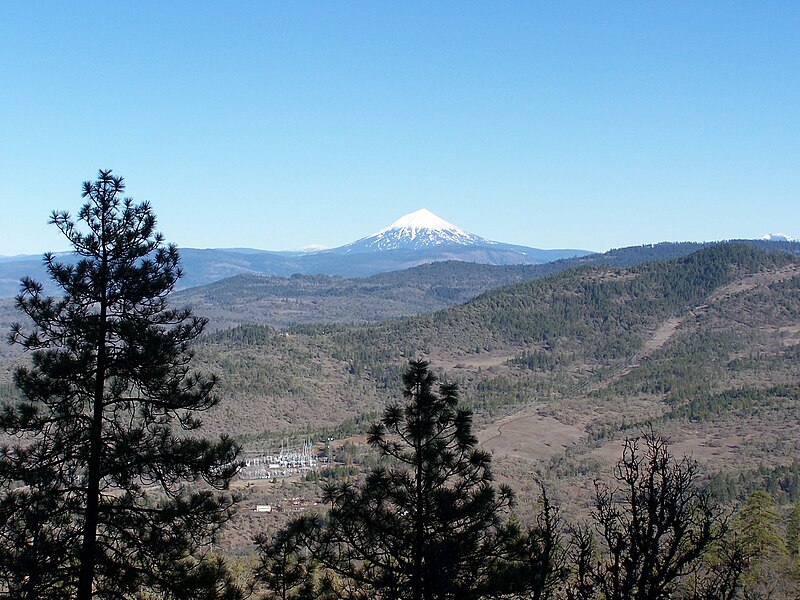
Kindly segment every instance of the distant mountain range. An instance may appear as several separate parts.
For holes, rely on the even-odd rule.
[[[281,252],[242,248],[212,249],[180,248],[184,276],[179,283],[179,289],[193,288],[237,276],[268,276],[284,278],[294,275],[323,275],[350,278],[364,278],[383,273],[405,270],[416,266],[450,261],[495,266],[542,266],[520,276],[523,281],[596,259],[603,264],[616,264],[610,258],[621,251],[614,250],[602,255],[576,249],[562,249],[546,250],[492,241],[466,231],[440,218],[426,209],[421,209],[404,216],[378,232],[337,248],[308,252]],[[45,291],[53,293],[40,256],[29,255],[13,257],[0,257],[0,298],[14,296],[19,290],[19,280],[29,275],[45,285]],[[647,260],[659,260],[697,249],[699,245],[691,243],[667,244],[636,247],[633,252],[624,252],[624,256],[652,255]],[[785,234],[773,233],[751,242],[772,249],[799,254],[800,242]],[[430,309],[431,305],[424,303],[410,312]],[[467,285],[463,292],[472,298],[473,286]],[[72,255],[65,253],[64,260],[69,261]],[[398,314],[410,314],[403,307]],[[496,287],[490,283],[482,291]],[[460,301],[467,299],[461,293]]]
[[[627,269],[594,263],[536,281],[522,282],[489,291],[459,306],[406,318],[356,325],[309,325],[285,331],[249,324],[214,331],[198,346],[198,360],[208,371],[221,374],[219,393],[229,404],[209,424],[218,423],[222,431],[251,434],[327,426],[383,408],[410,356],[428,357],[443,379],[459,384],[462,399],[489,421],[534,401],[559,429],[575,427],[575,440],[583,439],[586,463],[599,460],[597,445],[638,433],[652,418],[659,427],[667,421],[682,435],[699,435],[709,443],[721,435],[744,447],[743,439],[755,440],[743,452],[703,452],[704,459],[733,470],[751,468],[756,450],[759,458],[778,456],[778,451],[760,440],[781,440],[786,465],[797,457],[797,446],[785,441],[797,439],[798,399],[772,398],[769,387],[799,381],[797,293],[800,285],[800,262],[792,257],[737,244],[718,244],[670,261],[649,262]],[[431,265],[354,282],[319,277],[320,289],[305,275],[275,294],[277,303],[266,309],[311,313],[325,303],[323,294],[349,285],[339,303],[372,294],[370,287],[382,289],[365,308],[392,301],[390,294],[408,278],[401,295],[414,295],[409,281],[455,283],[468,271],[516,271],[524,268],[447,263]],[[224,299],[224,287],[211,286],[206,301],[237,299],[241,290],[258,302],[271,282],[266,278],[246,278],[243,288]],[[689,246],[660,245],[605,258],[639,261],[650,250],[691,250]],[[517,439],[507,453],[517,461],[529,439],[542,430],[533,428]],[[558,453],[576,449],[571,442],[531,452]],[[751,385],[755,394],[746,401],[738,389]],[[196,313],[210,316],[204,300],[195,305]],[[742,438],[742,428],[755,426],[753,438]],[[596,472],[587,466],[588,486]],[[688,420],[706,418],[705,426]],[[734,397],[715,397],[730,390]],[[707,410],[704,418],[690,411]]]
[[[589,255],[590,251],[573,249],[557,250],[545,250],[497,242],[469,233],[442,219],[424,208],[402,217],[387,227],[374,234],[341,247],[313,252],[276,252],[243,248],[221,249],[181,248],[181,256],[184,275],[179,286],[184,289],[206,284],[236,275],[265,275],[287,277],[296,274],[319,274],[349,277],[366,277],[378,273],[403,269],[427,263],[454,260],[494,265],[541,264],[565,258]],[[31,276],[45,284],[47,280],[40,257],[32,256],[0,258],[0,297],[9,297],[18,291],[20,277]],[[69,260],[69,254],[65,254],[65,260]]]
[[[544,278],[571,269],[603,266],[625,268],[648,262],[673,260],[718,243],[665,243],[616,249],[604,253],[560,260],[538,265],[492,265],[455,261],[436,262],[396,271],[381,273],[365,278],[348,278],[320,275],[294,275],[288,278],[253,275],[242,275],[179,291],[174,294],[175,304],[192,306],[198,314],[209,318],[212,331],[244,324],[262,324],[280,328],[304,324],[365,323],[427,313],[462,304],[482,294],[501,287]],[[743,243],[763,249],[800,255],[800,243],[755,240]]]

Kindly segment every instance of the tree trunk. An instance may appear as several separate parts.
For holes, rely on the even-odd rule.
[[[95,385],[93,397],[93,410],[90,434],[90,448],[87,467],[86,509],[82,536],[83,540],[80,555],[80,567],[76,600],[91,600],[93,593],[93,583],[95,574],[97,530],[99,521],[99,488],[101,475],[102,432],[103,420],[106,360],[107,312],[107,285],[108,263],[105,247],[105,231],[103,231],[103,252],[101,268],[101,292]]]

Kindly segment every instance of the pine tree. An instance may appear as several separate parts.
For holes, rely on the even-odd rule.
[[[0,569],[6,572],[5,587],[15,597],[118,598],[143,589],[167,590],[204,579],[197,574],[211,572],[196,555],[225,522],[233,499],[224,491],[238,466],[238,447],[227,437],[211,442],[192,433],[202,425],[197,416],[218,403],[213,391],[216,380],[190,371],[191,345],[207,323],[187,309],[172,309],[166,300],[181,274],[177,249],[164,243],[150,205],[123,198],[124,179],[101,170],[96,181],[83,183],[84,203],[75,221],[67,212],[54,212],[50,220],[70,242],[77,259],[63,261],[51,252],[44,256],[48,273],[60,290],[60,298],[45,297],[42,284],[25,278],[16,303],[33,325],[14,325],[9,340],[30,352],[31,365],[18,368],[14,378],[26,401],[7,406],[0,417],[0,427],[20,440],[0,452],[0,519],[6,523],[0,531]]]
[[[732,524],[733,529],[742,540],[749,556],[761,558],[786,553],[785,543],[778,528],[780,518],[772,496],[766,490],[757,490],[750,495],[734,517]]]
[[[308,521],[302,519],[292,522],[270,538],[263,533],[255,540],[261,551],[259,563],[255,573],[255,579],[265,586],[263,600],[316,600],[325,598],[325,585],[316,572],[317,563],[306,548],[302,547],[301,541],[307,533]]]
[[[509,487],[493,487],[489,454],[478,449],[472,430],[472,413],[459,407],[456,386],[440,384],[438,394],[433,390],[436,379],[424,361],[412,361],[403,377],[405,405],[390,404],[380,421],[372,426],[367,442],[380,453],[384,466],[372,469],[361,486],[349,483],[328,486],[325,496],[332,507],[324,519],[309,517],[293,524],[294,532],[304,532],[300,541],[323,567],[335,575],[332,581],[340,598],[373,598],[427,600],[450,598],[469,599],[485,597],[499,590],[505,583],[501,577],[513,543],[520,539],[520,531],[503,516],[513,500]]]
[[[743,574],[743,584],[749,594],[763,594],[767,597],[772,597],[785,582],[781,581],[780,573],[787,570],[789,558],[785,541],[779,529],[780,518],[773,497],[766,490],[757,490],[748,497],[732,519],[732,532],[735,536],[746,560],[746,568]]]

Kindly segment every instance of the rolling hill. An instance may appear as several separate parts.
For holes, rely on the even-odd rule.
[[[728,365],[744,353],[768,352],[780,367],[760,378],[774,384],[790,381],[796,367],[785,361],[784,350],[792,345],[791,332],[800,311],[791,286],[798,284],[798,260],[787,255],[767,253],[742,245],[719,245],[666,263],[649,263],[628,269],[593,267],[571,270],[548,278],[510,286],[484,294],[463,305],[419,316],[363,325],[311,325],[280,331],[261,325],[245,325],[211,334],[198,351],[208,366],[223,376],[223,395],[235,398],[227,403],[225,423],[236,432],[249,434],[336,423],[376,409],[396,388],[398,374],[409,356],[427,355],[439,371],[462,384],[464,397],[479,409],[485,422],[540,397],[547,407],[600,400],[607,389],[615,389],[652,368],[655,351],[666,353],[685,331],[693,339],[683,354],[714,357],[701,363],[708,390],[723,390],[732,381],[756,375],[737,362],[737,379]],[[655,390],[651,395],[631,387],[630,397],[648,397],[646,416],[656,409],[663,411],[677,400],[666,395],[668,372],[657,371],[652,377],[664,379],[638,387]],[[729,308],[734,302],[752,302],[747,314],[763,315],[751,322]],[[692,370],[681,385],[694,386],[699,375]],[[601,421],[615,422],[623,417],[610,409]],[[729,287],[740,281],[752,282],[741,288]],[[720,305],[724,319],[709,307]],[[714,314],[714,320],[693,314]],[[639,356],[635,369],[628,363]],[[760,337],[747,332],[756,327]]]
[[[366,424],[399,391],[398,379],[409,357],[425,356],[442,378],[459,383],[464,401],[475,409],[483,446],[494,453],[498,476],[513,481],[522,498],[535,496],[537,479],[554,482],[555,493],[578,499],[591,488],[591,480],[617,458],[620,438],[652,426],[672,437],[677,452],[693,453],[723,492],[733,498],[759,477],[772,482],[790,500],[799,494],[786,483],[800,467],[800,261],[786,252],[769,252],[746,244],[716,244],[678,258],[623,267],[590,264],[484,292],[466,303],[424,314],[371,323],[351,324],[308,324],[279,330],[263,324],[243,324],[209,333],[197,347],[198,367],[220,374],[220,406],[205,418],[209,430],[237,435],[250,449],[295,435],[343,437],[363,432]],[[454,282],[470,271],[460,264],[444,264],[377,276],[369,285],[385,285],[384,294],[404,275],[417,285],[438,281],[449,269]],[[303,277],[291,284],[309,286],[317,293],[319,285]],[[328,287],[366,285],[323,279]],[[634,260],[631,253],[617,252],[615,260]],[[505,275],[511,279],[520,275],[514,266]],[[9,393],[7,370],[3,389]]]
[[[604,265],[618,267],[628,267],[650,261],[667,260],[687,255],[709,245],[694,243],[663,243],[650,245],[615,249],[605,253],[559,260],[539,265],[492,265],[459,261],[436,262],[398,271],[386,272],[363,278],[297,275],[288,278],[244,275],[177,292],[174,296],[175,303],[192,305],[198,313],[210,317],[212,330],[222,329],[241,324],[265,324],[280,328],[302,324],[325,323],[366,323],[427,313],[465,303],[481,294],[504,286],[543,278],[579,266]],[[800,254],[800,243],[786,243],[751,241],[746,243],[767,249],[773,249]]]

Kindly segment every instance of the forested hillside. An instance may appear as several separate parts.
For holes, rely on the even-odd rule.
[[[442,377],[459,383],[465,400],[478,410],[478,419],[487,424],[522,408],[565,425],[565,441],[596,446],[647,421],[700,431],[695,437],[712,436],[717,421],[707,416],[717,410],[735,419],[746,407],[723,399],[756,394],[748,411],[786,415],[796,398],[792,388],[774,387],[796,383],[800,317],[798,260],[785,254],[769,253],[744,245],[718,245],[670,262],[649,263],[629,269],[586,267],[489,292],[461,306],[420,316],[360,326],[316,325],[278,331],[265,326],[245,325],[210,335],[198,351],[207,367],[220,373],[223,417],[214,425],[250,439],[338,424],[380,409],[396,387],[407,359],[424,355]],[[589,452],[578,460],[591,462],[599,450]],[[723,463],[728,454],[709,452]],[[753,423],[753,427],[770,429],[770,423]],[[757,467],[756,452],[747,457]]]
[[[627,269],[593,265],[488,292],[463,305],[420,316],[364,325],[311,325],[280,331],[261,325],[245,325],[211,334],[199,348],[198,356],[207,367],[221,374],[221,410],[209,418],[211,428],[233,433],[252,451],[278,445],[287,439],[337,440],[339,458],[347,463],[375,464],[363,444],[364,434],[401,387],[400,378],[410,358],[428,359],[441,379],[459,384],[463,403],[473,408],[481,449],[491,452],[497,482],[512,486],[519,500],[515,510],[525,522],[538,517],[542,482],[567,521],[577,523],[588,516],[597,481],[610,482],[624,442],[652,431],[668,440],[674,456],[688,456],[699,462],[698,479],[731,511],[767,491],[766,502],[776,501],[768,527],[781,532],[800,496],[800,260],[785,253],[768,253],[748,245],[716,245],[672,261],[648,263]],[[233,546],[245,544],[261,521],[243,519],[233,528]],[[323,471],[320,481],[356,476],[359,470]],[[316,479],[297,488],[313,495]],[[775,561],[762,568],[783,569]]]
[[[536,513],[541,481],[570,519],[581,519],[591,501],[595,479],[608,479],[624,439],[652,430],[670,440],[674,456],[690,455],[699,461],[703,480],[721,501],[741,504],[755,491],[768,490],[786,514],[788,503],[800,501],[800,261],[786,252],[769,252],[746,244],[718,244],[669,261],[646,262],[629,268],[591,264],[488,291],[465,303],[426,314],[363,324],[310,324],[279,329],[262,324],[242,324],[210,332],[195,347],[198,369],[219,374],[220,405],[204,417],[209,432],[233,434],[251,452],[301,437],[356,441],[346,447],[348,461],[366,460],[358,441],[401,387],[400,378],[411,358],[427,359],[440,379],[458,384],[464,404],[474,409],[481,449],[492,452],[498,482],[511,484],[519,496],[518,512],[524,519]],[[242,280],[254,297],[286,294],[285,303],[308,307],[325,287],[345,302],[374,286],[359,299],[366,304],[377,288],[388,297],[407,295],[412,278],[432,295],[477,272],[460,263],[445,263],[363,280],[299,277],[292,280]],[[247,548],[256,526],[245,519],[231,528],[229,547]],[[251,314],[236,304],[235,289],[221,283],[212,302],[228,305],[244,321]],[[479,283],[495,282],[496,268],[481,267],[486,276]],[[15,394],[7,376],[0,384],[7,398]],[[510,280],[522,276],[516,267],[502,267]],[[341,303],[342,314],[353,308]],[[13,319],[10,309],[1,316]]]
[[[303,324],[326,323],[367,323],[427,313],[465,303],[483,293],[508,285],[544,278],[579,266],[600,266],[629,267],[648,262],[669,260],[687,255],[711,244],[687,243],[667,243],[614,249],[605,253],[535,265],[491,265],[458,261],[439,262],[362,278],[349,279],[322,275],[294,275],[290,278],[243,275],[175,293],[175,301],[191,305],[198,311],[211,319],[210,327],[216,331],[242,324],[264,324],[280,328]],[[746,244],[775,251],[800,254],[800,243],[747,241]]]
[[[673,260],[645,263],[628,269],[590,265],[490,291],[462,305],[422,315],[362,325],[314,324],[279,330],[263,325],[242,325],[208,334],[196,351],[204,369],[219,373],[221,403],[208,425],[250,441],[322,429],[363,430],[365,418],[380,410],[396,388],[408,358],[425,356],[440,376],[460,384],[464,400],[477,409],[479,422],[487,426],[527,410],[509,430],[536,422],[530,415],[554,420],[546,433],[559,433],[544,454],[572,464],[567,470],[583,470],[603,452],[595,448],[652,420],[685,437],[689,446],[703,443],[708,459],[723,466],[735,452],[709,449],[718,426],[746,428],[741,440],[764,444],[789,434],[788,412],[796,401],[800,331],[798,260],[787,254],[765,252],[750,245],[721,244]],[[284,302],[306,308],[325,285],[342,299],[368,286],[399,297],[409,294],[401,280],[436,291],[455,288],[477,272],[479,285],[494,281],[499,268],[508,279],[520,278],[523,267],[496,267],[443,263],[363,280],[320,277],[253,281],[253,291],[264,283],[267,295],[296,294]],[[765,447],[748,453],[748,468],[759,468],[762,455],[774,464],[777,455]],[[234,288],[221,284],[215,301],[236,310]],[[649,249],[618,251],[617,260],[639,260]],[[504,433],[490,443],[497,452],[506,452]],[[0,384],[8,395],[14,395],[7,369]],[[7,321],[19,319],[9,307],[1,315]],[[788,440],[786,457],[800,456]],[[539,433],[522,429],[519,435],[530,438]],[[239,319],[250,315],[242,308]],[[199,303],[194,311],[205,314]]]

